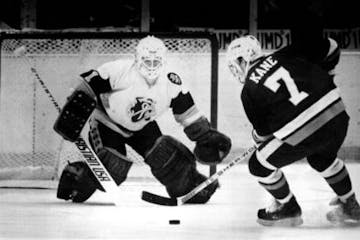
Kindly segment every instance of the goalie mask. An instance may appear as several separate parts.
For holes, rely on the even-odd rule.
[[[155,83],[161,72],[165,63],[165,55],[167,50],[162,40],[153,36],[148,36],[140,40],[136,48],[135,61],[136,66],[139,72],[146,80],[149,85],[153,85]]]
[[[246,76],[251,64],[252,63],[259,58],[263,56],[260,43],[254,36],[250,35],[238,38],[232,41],[228,47],[226,57],[227,64],[231,72],[237,80],[238,79],[242,83],[244,83]]]

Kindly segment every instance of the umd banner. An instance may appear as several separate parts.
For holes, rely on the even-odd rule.
[[[261,43],[263,49],[268,50],[275,50],[286,46],[291,43],[291,34],[289,30],[285,29],[269,29],[265,30],[258,30],[256,36]],[[360,50],[360,28],[356,28],[352,29],[324,29],[324,36],[329,37],[336,39],[342,49],[351,50]],[[197,31],[205,31],[210,32],[216,34],[219,44],[219,50],[224,51],[229,43],[235,38],[244,35],[248,34],[248,30],[234,29],[226,30],[206,28],[188,28],[184,27],[179,29],[181,31],[188,31],[192,32]]]

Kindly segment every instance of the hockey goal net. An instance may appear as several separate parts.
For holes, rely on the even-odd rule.
[[[139,39],[147,35],[146,33],[74,32],[37,32],[35,33],[1,33],[0,38],[1,50],[0,115],[0,180],[26,179],[37,180],[57,180],[63,168],[67,162],[82,160],[82,156],[73,144],[64,140],[53,131],[53,125],[58,113],[53,103],[30,69],[34,68],[59,105],[63,105],[72,87],[76,86],[77,82],[76,78],[80,73],[97,67],[105,62],[120,58],[125,59],[132,59],[135,47]],[[204,34],[183,34],[179,35],[160,33],[154,35],[163,39],[169,50],[168,61],[176,69],[193,93],[195,101],[216,128],[217,56],[217,42],[215,36]],[[158,121],[164,134],[170,134],[178,138],[191,148],[192,144],[184,135],[181,127],[176,124],[169,111]],[[129,148],[128,155],[138,166],[144,167],[142,158]],[[20,48],[25,50],[24,55],[13,54]]]

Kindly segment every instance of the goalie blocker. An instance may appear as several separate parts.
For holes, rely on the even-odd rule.
[[[54,126],[54,130],[59,134],[65,139],[73,142],[79,137],[82,130],[93,111],[96,107],[97,103],[97,98],[94,92],[88,83],[83,79],[81,79],[81,83],[79,85],[68,98],[66,103],[55,122]]]

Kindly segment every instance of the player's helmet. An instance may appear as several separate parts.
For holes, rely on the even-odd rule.
[[[136,48],[135,61],[136,66],[141,75],[144,77],[149,85],[153,85],[156,81],[162,70],[165,63],[165,56],[167,49],[165,45],[162,40],[153,36],[148,36],[140,40]]]
[[[263,56],[261,46],[258,40],[254,36],[248,35],[233,40],[228,47],[226,57],[228,66],[233,75],[242,83],[244,82],[251,63],[262,56]]]

